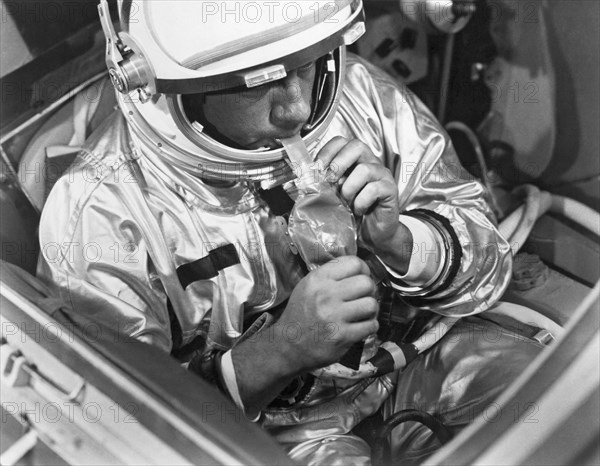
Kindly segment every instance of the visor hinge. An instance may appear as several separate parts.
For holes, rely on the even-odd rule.
[[[106,38],[106,45],[105,60],[109,71],[109,75],[114,87],[122,94],[127,94],[134,89],[138,89],[142,103],[150,99],[150,94],[144,89],[148,83],[144,70],[146,66],[145,60],[141,55],[135,53],[124,45],[115,30],[108,6],[107,0],[101,0],[98,6],[98,10],[103,31]]]

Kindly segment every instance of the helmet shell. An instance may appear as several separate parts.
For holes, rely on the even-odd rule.
[[[112,43],[118,43],[121,61],[115,65],[115,54],[107,57],[111,74],[119,76],[120,105],[137,139],[149,150],[158,151],[173,163],[189,172],[208,178],[265,180],[290,176],[285,163],[283,149],[260,151],[241,150],[222,144],[208,135],[200,124],[188,120],[181,103],[181,95],[211,92],[241,86],[250,88],[283,78],[292,70],[331,52],[335,52],[335,92],[326,108],[327,115],[303,137],[309,146],[317,143],[334,115],[342,88],[345,63],[345,46],[358,38],[364,31],[362,0],[296,1],[281,2],[236,0],[217,1],[163,0],[142,1],[122,0],[119,5],[121,31],[112,35],[109,27],[104,27],[108,51]]]

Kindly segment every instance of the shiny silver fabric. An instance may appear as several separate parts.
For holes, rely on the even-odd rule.
[[[501,327],[492,321],[476,316],[460,320],[446,336],[429,351],[421,355],[403,371],[381,377],[375,380],[367,379],[354,386],[342,391],[335,398],[293,409],[269,410],[263,419],[263,426],[281,442],[290,456],[301,464],[319,465],[340,464],[370,464],[370,446],[350,431],[356,424],[375,411],[387,393],[392,393],[384,402],[382,411],[384,419],[401,410],[415,409],[435,414],[454,435],[480,415],[491,423],[503,416],[517,417],[525,411],[529,413],[528,422],[537,422],[534,400],[526,406],[511,406],[501,411],[494,401],[543,349],[543,345],[537,341]],[[419,465],[441,445],[429,429],[422,424],[409,422],[397,426],[392,432],[390,445],[393,464],[406,465]]]
[[[244,319],[281,304],[304,275],[287,242],[285,221],[273,215],[251,186],[243,181],[230,188],[217,188],[163,161],[160,155],[145,147],[131,135],[121,114],[115,114],[91,139],[77,164],[56,184],[46,204],[40,227],[41,257],[38,274],[66,301],[72,304],[74,320],[84,326],[106,325],[169,352],[173,348],[167,297],[180,324],[185,345],[199,335],[206,337],[206,349],[230,349],[243,332]],[[427,208],[449,219],[460,240],[463,255],[459,271],[451,287],[424,300],[422,307],[443,315],[464,316],[487,310],[499,297],[510,279],[511,261],[509,247],[493,225],[482,187],[462,169],[446,135],[424,105],[381,73],[356,58],[350,56],[342,101],[335,117],[319,147],[335,136],[362,139],[397,177],[402,210]],[[346,433],[361,419],[376,411],[390,393],[381,379],[363,389],[369,396],[357,394],[360,404],[340,403],[339,427],[330,432],[313,423],[291,432],[273,412],[265,412],[263,424],[283,442],[311,441],[317,452],[327,448],[315,438]],[[207,256],[212,249],[225,244],[235,245],[241,263],[224,269],[214,278],[195,282],[183,289],[176,273],[178,267]],[[313,393],[316,400],[344,399],[335,384],[323,384],[321,391]],[[357,391],[366,382],[344,389]]]
[[[512,405],[501,408],[494,401],[528,366],[544,347],[539,341],[507,329],[486,318],[485,313],[480,316],[473,316],[460,320],[442,340],[428,351],[420,356],[396,377],[394,394],[386,400],[384,407],[385,417],[401,410],[416,409],[435,414],[448,428],[455,435],[480,415],[488,422],[495,422],[506,416],[516,421],[538,423],[536,399],[533,399],[521,406]],[[395,464],[406,466],[420,464],[441,445],[426,427],[418,423],[409,422],[400,425],[391,432],[391,451]],[[518,418],[526,413],[525,418]],[[509,302],[502,306],[510,306]]]
[[[333,379],[318,379],[307,401],[291,408],[269,409],[262,416],[260,424],[279,441],[288,452],[291,458],[302,464],[326,465],[333,464],[368,464],[370,460],[370,447],[362,438],[351,434],[352,429],[363,420],[377,411],[393,391],[394,385],[388,376],[383,376],[376,379],[364,379],[346,388],[337,384]]]

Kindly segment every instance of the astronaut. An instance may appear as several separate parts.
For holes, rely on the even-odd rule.
[[[270,432],[297,462],[315,464],[369,463],[369,445],[352,431],[362,420],[379,411],[386,417],[399,409],[416,408],[435,413],[456,433],[485,408],[542,348],[535,340],[519,338],[490,319],[476,316],[492,307],[504,292],[511,274],[510,247],[497,231],[481,185],[463,170],[445,133],[421,102],[376,68],[345,51],[365,31],[361,0],[299,2],[119,1],[119,24],[115,30],[106,0],[98,6],[107,42],[107,61],[120,107],[91,137],[71,170],[56,184],[47,201],[40,225],[41,259],[38,273],[72,308],[72,319],[81,325],[97,323],[169,352],[194,372],[214,383],[251,419]],[[288,235],[289,212],[299,195],[290,152],[280,141],[299,137],[321,173],[337,190],[356,218],[359,255],[341,255],[310,271]],[[394,429],[391,451],[398,460],[415,463],[440,446],[426,427],[411,423]]]

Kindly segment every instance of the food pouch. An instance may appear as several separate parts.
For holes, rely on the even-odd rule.
[[[336,187],[326,180],[323,174],[315,166],[306,146],[300,136],[281,140],[297,177],[296,183],[299,193],[289,217],[289,234],[300,255],[310,271],[337,257],[348,255],[357,255],[357,233],[355,220],[353,214],[345,202],[341,197]]]

